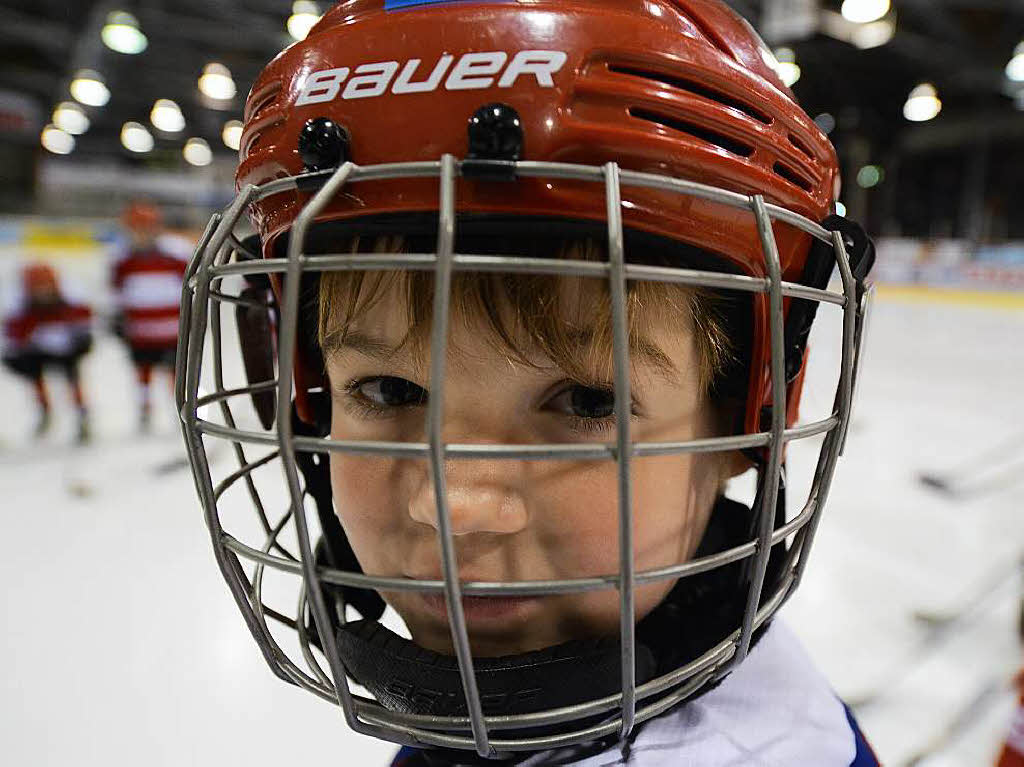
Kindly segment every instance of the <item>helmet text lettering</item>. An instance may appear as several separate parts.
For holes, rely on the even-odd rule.
[[[368,63],[357,66],[353,71],[346,67],[328,69],[315,72],[308,76],[295,102],[299,106],[329,102],[339,97],[344,100],[377,97],[389,92],[396,95],[437,91],[443,81],[445,90],[474,90],[494,87],[511,88],[522,77],[533,77],[541,88],[554,88],[554,75],[564,66],[568,57],[564,51],[526,50],[517,52],[510,58],[508,53],[503,51],[464,53],[458,59],[450,54],[443,54],[434,65],[426,79],[413,81],[421,72],[422,59],[411,59],[405,62],[391,61]]]

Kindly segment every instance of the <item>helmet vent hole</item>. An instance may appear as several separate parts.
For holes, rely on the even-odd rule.
[[[629,66],[613,64],[609,64],[609,71],[649,80],[690,92],[738,111],[765,125],[769,125],[773,122],[769,116],[752,106],[730,95],[721,92],[704,84],[673,76]]]
[[[258,93],[254,93],[250,99],[246,109],[245,122],[251,122],[261,117],[263,112],[276,101],[276,99],[282,89],[282,84],[278,80],[270,83]]]
[[[813,153],[803,141],[793,134],[789,134],[788,138],[791,144],[803,154],[813,161],[817,160],[816,156]]]
[[[785,164],[778,162],[774,166],[774,172],[791,183],[811,193],[813,187],[811,182],[807,180]]]
[[[280,110],[273,112],[277,104],[277,98],[282,90],[282,84],[278,81],[274,81],[252,95],[249,100],[244,114],[245,128],[242,141],[241,152],[243,156],[250,154],[261,141],[264,131],[283,122],[285,117]]]
[[[696,125],[676,118],[641,108],[633,107],[628,110],[630,115],[636,118],[657,124],[675,131],[687,134],[723,149],[735,155],[746,158],[753,154],[754,148],[739,141],[710,129],[705,126]]]

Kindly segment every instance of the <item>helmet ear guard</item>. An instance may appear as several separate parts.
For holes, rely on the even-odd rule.
[[[787,428],[796,423],[807,366],[808,352],[807,342],[818,310],[819,301],[796,298],[791,300],[784,328],[785,375],[787,387]],[[866,287],[865,280],[875,261],[874,243],[859,224],[841,216],[831,215],[821,223],[827,231],[841,232],[857,290],[856,298],[858,305]],[[825,291],[837,264],[833,247],[815,238],[812,242],[800,284]],[[771,422],[771,409],[766,401],[761,418],[762,427]]]
[[[278,309],[269,276],[258,273],[244,277],[246,285],[239,293],[235,314],[243,366],[247,382],[250,386],[276,380],[277,334],[279,323]],[[269,390],[251,391],[251,397],[255,411],[263,428],[268,431],[273,427],[276,417],[276,392]],[[235,249],[237,261],[259,261],[259,235],[251,235]]]
[[[805,363],[807,341],[818,307],[818,302],[806,299],[792,299],[785,327],[786,381],[791,384],[800,375]],[[842,234],[852,272],[858,286],[858,300],[863,292],[865,279],[875,261],[875,249],[873,243],[859,224],[837,215],[831,215],[821,223],[826,230]],[[822,290],[826,289],[836,265],[834,249],[830,245],[814,238],[800,284]]]

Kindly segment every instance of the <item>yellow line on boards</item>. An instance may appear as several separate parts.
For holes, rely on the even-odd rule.
[[[1024,310],[1024,292],[970,290],[914,285],[910,286],[878,285],[877,293],[880,300],[889,300],[916,303],[949,304],[987,308],[1018,310]]]

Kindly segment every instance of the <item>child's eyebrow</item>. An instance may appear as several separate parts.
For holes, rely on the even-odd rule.
[[[379,360],[391,360],[400,352],[402,347],[393,345],[381,338],[358,332],[332,334],[324,340],[323,351],[325,355],[345,351],[354,351],[368,358]],[[654,342],[642,336],[635,336],[631,339],[630,350],[630,358],[633,363],[648,367],[665,378],[672,379],[679,373],[678,369],[669,356]],[[588,348],[593,342],[593,331],[587,327],[568,331],[568,340],[582,348]]]
[[[678,369],[671,359],[656,343],[641,335],[634,335],[630,340],[630,346],[629,353],[631,362],[648,367],[665,378],[671,380],[679,373]],[[588,348],[593,342],[593,330],[589,328],[582,328],[568,331],[567,336],[571,342],[583,348]]]
[[[344,350],[356,351],[364,356],[375,359],[386,359],[392,357],[398,352],[400,347],[393,346],[380,338],[356,332],[336,333],[324,339],[322,350],[325,354],[340,352]]]

